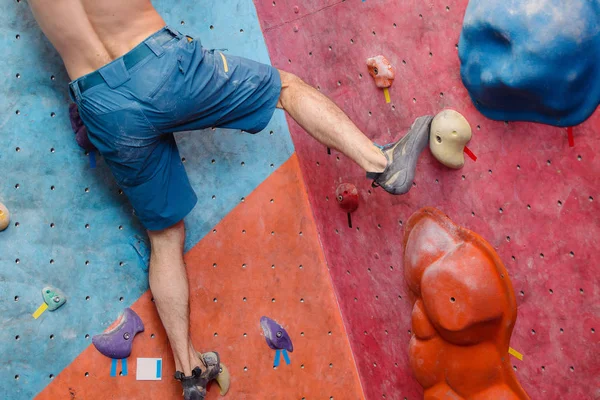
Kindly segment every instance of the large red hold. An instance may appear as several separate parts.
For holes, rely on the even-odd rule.
[[[412,336],[409,346],[409,358],[411,367],[419,383],[424,387],[424,399],[530,399],[518,381],[510,364],[508,351],[510,339],[517,315],[516,302],[512,285],[502,261],[490,245],[479,235],[456,225],[442,212],[434,208],[423,208],[411,216],[407,224],[404,240],[404,268],[406,282],[410,290],[412,305]]]

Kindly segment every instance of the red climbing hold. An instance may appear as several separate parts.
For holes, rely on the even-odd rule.
[[[340,206],[345,212],[350,213],[354,212],[358,207],[358,200],[359,198],[357,188],[352,184],[346,183],[342,183],[337,187],[336,192],[336,197]]]

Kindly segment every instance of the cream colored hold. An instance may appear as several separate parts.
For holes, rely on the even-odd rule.
[[[10,222],[10,214],[8,209],[1,202],[0,205],[0,231],[1,231],[5,230],[8,226]]]
[[[216,377],[216,381],[220,389],[220,395],[222,396],[226,395],[229,390],[230,386],[230,374],[225,364],[221,363],[220,366],[220,372],[218,376]]]
[[[435,116],[431,124],[430,133],[430,149],[435,158],[444,165],[450,168],[459,169],[463,167],[464,163],[464,149],[466,145],[470,140],[472,136],[472,130],[467,120],[459,113],[453,110],[448,109],[442,111]]]

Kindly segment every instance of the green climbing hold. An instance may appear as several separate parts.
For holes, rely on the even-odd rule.
[[[66,297],[62,291],[56,288],[49,286],[42,289],[42,294],[44,301],[47,305],[49,310],[53,311],[61,307],[66,301]]]

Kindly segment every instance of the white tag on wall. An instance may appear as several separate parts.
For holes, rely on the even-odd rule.
[[[137,358],[137,365],[136,380],[161,380],[162,376],[162,358]]]

